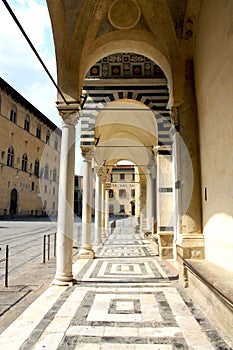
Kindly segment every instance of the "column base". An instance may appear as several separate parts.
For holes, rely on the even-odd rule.
[[[173,243],[174,233],[172,232],[159,232],[159,234],[155,236],[159,237],[158,238],[159,252],[160,257],[166,259],[173,259]]]
[[[78,259],[93,259],[95,258],[95,254],[94,250],[90,247],[88,246],[84,246],[83,248],[82,246],[78,254]]]
[[[176,243],[176,250],[177,260],[179,264],[179,272],[180,280],[182,283],[184,287],[188,287],[188,282],[187,269],[184,263],[185,258],[186,259],[205,259],[205,258],[204,235],[200,233],[192,233],[188,234],[181,234],[178,238],[178,239]]]
[[[93,247],[94,246],[103,246],[103,245],[102,241],[96,241],[98,240],[92,242]]]
[[[76,284],[77,282],[77,280],[75,279],[70,280],[72,281],[63,281],[55,278],[55,279],[52,281],[51,286],[55,285],[56,286],[72,286]]]

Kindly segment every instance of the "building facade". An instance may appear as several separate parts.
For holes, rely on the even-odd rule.
[[[0,215],[14,215],[18,214],[23,215],[57,215],[58,188],[60,156],[61,130],[5,81],[1,77],[0,82],[0,197]]]
[[[111,186],[109,190],[109,215],[129,215],[139,217],[140,213],[140,186],[139,177],[136,166],[132,165],[124,164],[126,165],[114,165],[112,169],[111,176]]]

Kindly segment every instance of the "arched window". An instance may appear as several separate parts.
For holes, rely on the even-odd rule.
[[[54,149],[57,150],[58,150],[58,140],[56,136],[55,138],[54,145]]]
[[[26,171],[25,172],[27,171],[27,166],[28,160],[26,152],[22,157],[22,171]]]
[[[39,176],[39,160],[37,160],[39,159],[35,160],[34,167],[34,174],[35,176]]]
[[[10,121],[12,121],[14,123],[18,122],[17,121],[17,109],[16,105],[12,105],[10,113]]]
[[[45,165],[44,178],[47,179],[49,178],[49,168],[48,164]]]
[[[56,181],[57,176],[57,172],[55,167],[53,170],[53,181]]]
[[[46,134],[46,142],[49,146],[50,142],[50,131],[48,130]]]
[[[11,146],[8,150],[7,161],[7,165],[13,167],[14,165],[14,151],[12,147]]]
[[[36,133],[36,137],[39,139],[41,139],[41,126],[39,123],[37,126]]]
[[[30,116],[28,114],[25,116],[24,123],[24,130],[28,131],[29,133],[30,129]]]

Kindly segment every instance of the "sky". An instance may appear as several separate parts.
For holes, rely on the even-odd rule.
[[[0,1],[0,74],[2,78],[29,101],[57,126],[61,128],[61,119],[56,108],[57,92],[55,87],[19,29],[2,1]],[[55,53],[50,18],[45,0],[6,0],[14,12],[20,23],[36,49],[55,81],[57,82]],[[76,166],[76,174],[81,166],[79,143],[77,139]]]

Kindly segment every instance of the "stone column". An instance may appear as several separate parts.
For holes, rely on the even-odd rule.
[[[111,183],[110,182],[106,182],[105,185],[105,231],[108,236],[109,234],[109,191],[111,187]]]
[[[58,108],[60,114],[63,120],[62,125],[62,135],[61,144],[60,165],[59,186],[58,209],[57,233],[56,268],[56,275],[53,284],[60,285],[66,285],[71,283],[74,281],[72,271],[72,260],[73,238],[73,223],[74,221],[73,216],[74,194],[74,176],[75,154],[75,126],[79,118],[79,105],[72,104],[72,108],[66,105],[59,105]]]
[[[89,259],[94,259],[95,254],[92,248],[91,226],[92,208],[92,192],[93,188],[92,179],[92,169],[91,165],[92,159],[92,153],[81,150],[84,158],[83,163],[83,196],[82,219],[82,241],[81,248],[78,254],[78,258]]]
[[[153,214],[152,191],[152,182],[151,175],[147,175],[146,178],[147,178],[146,191],[146,212],[147,228],[147,232],[152,232],[152,224]],[[149,170],[148,171],[149,173]]]
[[[102,243],[101,236],[101,200],[102,202],[101,195],[101,184],[100,177],[96,172],[95,194],[95,224],[94,237],[93,244],[95,245],[99,245]]]
[[[173,231],[174,227],[173,210],[174,212],[173,203],[173,195],[172,172],[172,159],[171,152],[165,147],[160,147],[157,151],[157,216],[157,231],[159,239],[159,248],[160,256],[168,258],[173,258]]]
[[[107,176],[103,175],[101,177],[101,196],[102,200],[101,205],[101,228],[102,238],[106,239],[105,224],[105,207],[106,203],[105,198],[105,185],[106,177]]]

